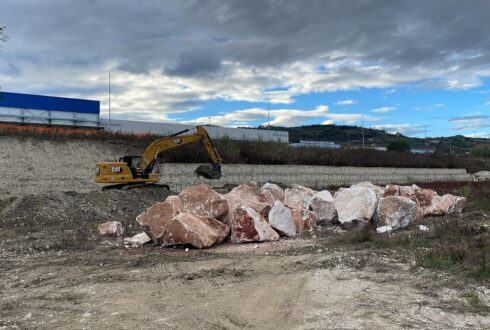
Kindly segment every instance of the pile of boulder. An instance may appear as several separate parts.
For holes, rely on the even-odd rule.
[[[165,201],[156,203],[135,218],[144,230],[144,235],[125,239],[126,245],[139,245],[151,241],[162,246],[189,244],[197,248],[208,248],[227,240],[236,243],[274,241],[282,237],[293,237],[304,231],[309,231],[320,225],[335,223],[349,229],[373,226],[380,232],[386,232],[407,226],[413,221],[428,215],[441,215],[462,212],[466,198],[452,195],[439,196],[435,191],[421,188],[415,185],[409,186],[388,185],[383,187],[364,182],[345,188],[341,188],[332,196],[328,190],[317,191],[297,185],[284,189],[275,184],[267,183],[260,187],[253,183],[242,184],[225,194],[220,194],[204,183],[182,190],[178,196],[168,196]],[[103,227],[118,228],[118,235],[122,230],[112,222],[111,226],[98,225]]]

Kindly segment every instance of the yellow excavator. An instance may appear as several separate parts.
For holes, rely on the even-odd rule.
[[[214,145],[207,132],[203,126],[197,126],[193,128],[181,131],[169,136],[162,137],[152,142],[145,150],[142,156],[122,156],[119,161],[111,162],[97,162],[95,182],[113,185],[102,188],[104,189],[112,189],[114,188],[126,190],[136,187],[152,185],[157,185],[158,177],[156,162],[159,154],[168,150],[191,143],[200,142],[209,156],[211,161],[211,165],[200,165],[195,171],[196,175],[211,179],[221,179],[221,159]],[[194,129],[197,131],[190,134],[184,134]]]

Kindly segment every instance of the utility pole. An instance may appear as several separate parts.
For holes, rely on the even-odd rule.
[[[362,131],[362,147],[364,150],[365,145],[364,132],[364,116],[362,113],[362,123],[361,127]]]
[[[109,89],[109,104],[108,102],[109,108],[109,127],[111,124],[111,81],[110,70],[109,73],[109,87],[108,85]]]
[[[270,131],[270,99],[266,100],[269,102],[267,102],[268,116],[268,128]]]

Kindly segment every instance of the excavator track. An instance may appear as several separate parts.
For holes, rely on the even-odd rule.
[[[134,189],[145,188],[163,188],[167,190],[171,190],[170,189],[169,185],[165,184],[149,183],[123,183],[119,184],[116,184],[102,187],[102,191],[110,190],[114,190],[114,189],[118,190],[127,191]]]

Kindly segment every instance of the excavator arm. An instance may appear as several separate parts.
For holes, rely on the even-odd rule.
[[[199,175],[209,179],[217,179],[221,178],[221,159],[213,143],[204,127],[197,125],[195,133],[182,135],[192,129],[188,129],[169,136],[160,138],[152,142],[145,150],[141,157],[133,156],[124,156],[117,162],[101,162],[97,163],[96,178],[95,182],[102,183],[113,183],[121,185],[135,184],[156,183],[158,180],[158,176],[154,170],[155,164],[159,154],[168,150],[191,143],[198,142],[203,146],[209,156],[211,161],[211,165],[202,165],[197,168],[195,172]],[[139,162],[135,161],[139,158]]]
[[[213,165],[217,165],[221,164],[221,159],[206,130],[201,126],[196,126],[196,133],[187,135],[179,135],[190,130],[185,130],[171,136],[161,138],[154,141],[148,146],[144,152],[139,165],[139,168],[144,174],[152,171],[159,154],[171,149],[195,142],[200,142],[206,151]]]

